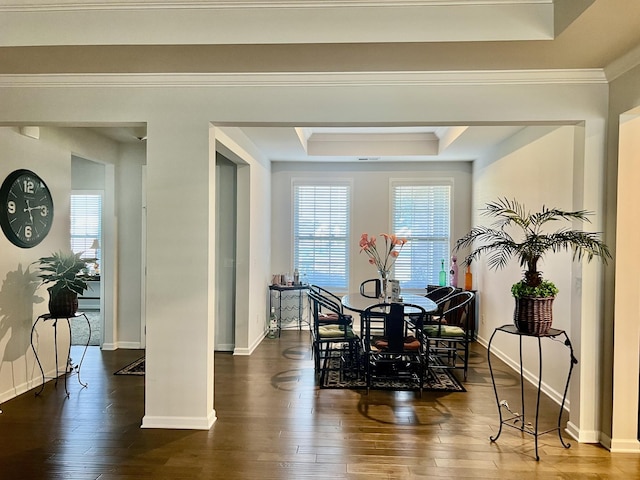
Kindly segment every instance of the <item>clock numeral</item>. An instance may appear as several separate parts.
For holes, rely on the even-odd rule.
[[[40,215],[44,217],[46,217],[48,215],[48,211],[47,206],[41,206],[40,211]]]
[[[26,193],[30,194],[34,194],[34,188],[35,186],[33,181],[31,180],[24,180],[23,183],[23,191]]]
[[[14,201],[9,201],[7,204],[7,209],[9,214],[13,214],[12,215],[16,213],[16,205]]]
[[[32,236],[32,228],[30,225],[26,225],[24,231],[24,235],[26,239],[30,239]]]

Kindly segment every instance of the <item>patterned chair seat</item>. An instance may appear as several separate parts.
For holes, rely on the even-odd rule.
[[[465,337],[465,330],[459,326],[455,326],[443,324],[444,325],[429,325],[425,326],[423,330],[425,334],[429,337]]]

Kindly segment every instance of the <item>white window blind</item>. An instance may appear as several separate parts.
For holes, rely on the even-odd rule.
[[[438,285],[439,275],[443,259],[446,271],[448,271],[450,252],[450,204],[451,186],[442,184],[415,184],[397,183],[392,185],[393,232],[408,240],[395,264],[394,278],[400,280],[402,288],[424,288],[428,285]]]
[[[102,196],[99,194],[72,194],[70,199],[71,203],[70,220],[71,218],[71,250],[75,253],[82,252],[81,258],[98,258],[98,264],[100,261],[101,253],[100,248],[92,248],[98,246],[101,239],[101,222]]]
[[[329,288],[344,289],[348,287],[349,258],[350,192],[350,184],[306,184],[294,182],[294,224],[293,228],[294,260],[294,268],[298,269],[301,276],[310,283]]]

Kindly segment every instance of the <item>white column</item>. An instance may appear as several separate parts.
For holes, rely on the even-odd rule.
[[[147,321],[145,406],[142,428],[175,428],[208,429],[216,419],[213,403],[214,294],[215,250],[215,162],[214,139],[210,138],[208,121],[173,113],[171,117],[149,123],[147,146],[147,240],[146,317]]]
[[[602,392],[602,382],[600,370],[603,359],[602,345],[603,325],[603,268],[601,259],[595,258],[590,263],[574,264],[572,275],[572,320],[569,335],[577,358],[579,362],[574,368],[569,396],[570,400],[570,417],[567,427],[568,433],[581,443],[597,443],[600,439],[600,400],[598,392]],[[604,174],[605,126],[603,120],[591,120],[584,123],[584,128],[576,127],[574,161],[574,174],[573,209],[578,210],[583,209],[593,213],[589,217],[591,223],[576,222],[575,227],[581,229],[600,232],[604,230],[604,187],[602,180]]]
[[[638,187],[640,180],[640,165],[637,160],[640,149],[640,113],[637,108],[632,115],[621,116],[619,149],[616,248],[614,345],[613,360],[613,385],[612,430],[609,448],[615,452],[640,452],[640,442],[638,438],[638,422],[640,362],[638,356],[640,349],[640,279],[637,272],[640,261],[640,228],[638,224]]]

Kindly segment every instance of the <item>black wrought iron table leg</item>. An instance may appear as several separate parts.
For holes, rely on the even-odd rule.
[[[574,352],[570,341],[565,331],[564,333],[565,339],[564,345],[569,348],[570,352],[570,365],[562,400],[560,407],[558,419],[558,433],[561,444],[566,448],[570,448],[571,444],[564,441],[561,432],[561,423],[562,415],[568,391],[573,368],[578,362],[577,358],[574,356]]]
[[[277,320],[278,328],[278,337],[282,336],[281,335],[282,325],[282,296],[283,292],[279,290],[278,294],[279,298],[279,303],[278,322]]]
[[[36,327],[38,323],[43,317],[38,317],[34,323],[32,327],[31,334],[31,346],[34,353],[35,358],[40,369],[42,378],[42,382],[41,386],[39,390],[35,392],[35,396],[39,396],[42,392],[44,388],[45,384],[45,376],[43,367],[40,360],[36,349],[34,345],[33,337]]]
[[[66,360],[64,367],[64,374],[63,372],[65,393],[67,398],[71,396],[70,395],[67,385],[67,378],[69,371],[70,360],[71,342],[71,331],[70,322],[68,318],[66,320],[68,325],[69,333],[69,343]],[[56,372],[56,376],[55,385],[57,386],[59,375],[59,362],[58,358],[57,337],[57,327],[58,319],[56,318],[53,325],[54,329],[54,346],[55,354]]]
[[[542,377],[542,353],[541,340],[539,336],[537,339],[538,344],[539,364],[538,380],[537,393],[536,405],[535,426],[534,434],[535,456],[537,461],[539,461],[538,446],[538,440],[539,432],[538,428],[539,424],[539,412],[541,391]]]
[[[503,421],[502,413],[495,380],[492,367],[491,358],[491,345],[494,337],[498,330],[494,330],[493,334],[491,336],[487,346],[488,364],[491,378],[499,416],[499,429],[496,435],[489,437],[491,442],[495,442],[500,436],[502,431]]]
[[[532,334],[520,332],[512,325],[505,325],[497,327],[492,334],[487,347],[488,353],[488,363],[498,409],[500,425],[498,433],[490,438],[491,442],[496,442],[502,431],[502,426],[506,425],[534,437],[535,459],[539,460],[538,438],[542,435],[556,431],[564,448],[570,448],[570,443],[565,442],[562,436],[562,416],[574,365],[578,363],[573,351],[572,345],[565,331],[551,328],[548,333],[540,334]],[[570,349],[570,364],[556,427],[542,432],[539,431],[539,414],[540,408],[543,366],[542,347],[542,338],[555,338],[561,335],[565,338],[564,345]],[[520,388],[522,414],[511,411],[506,401],[499,401],[497,389],[491,362],[491,347],[495,334],[499,331],[519,336]],[[525,399],[522,336],[528,336],[536,338],[538,345],[538,377],[536,398],[535,424],[527,423],[525,417]],[[514,416],[504,420],[501,407],[505,407]]]
[[[88,328],[88,334],[87,341],[84,347],[80,362],[78,363],[77,370],[77,375],[79,384],[84,388],[88,387],[88,383],[82,382],[80,375],[83,362],[90,342],[92,333],[90,321],[84,312],[80,314],[86,320]],[[69,322],[69,319],[66,320]]]
[[[298,290],[298,323],[299,331],[301,331],[302,323],[302,290]]]

